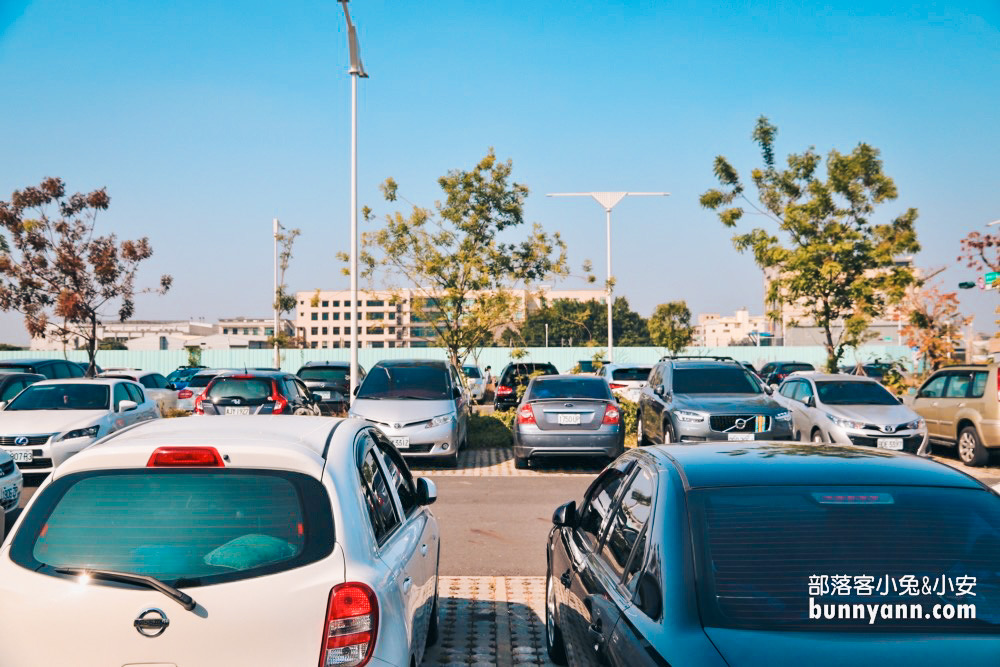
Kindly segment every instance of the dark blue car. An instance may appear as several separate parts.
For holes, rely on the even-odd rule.
[[[556,509],[548,543],[546,590],[546,633],[549,655],[558,664],[658,665],[810,665],[939,665],[960,661],[963,666],[1000,664],[1000,495],[956,469],[914,456],[866,448],[789,443],[746,443],[659,446],[628,451],[599,475],[579,506],[573,501]]]

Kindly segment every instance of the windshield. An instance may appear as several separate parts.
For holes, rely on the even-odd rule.
[[[612,379],[619,381],[646,381],[652,368],[647,366],[646,367],[626,368],[617,368],[612,371]]]
[[[420,364],[418,365],[376,365],[366,377],[357,395],[358,399],[384,399],[389,398],[435,400],[451,399],[448,389],[448,373],[443,365]]]
[[[63,478],[50,486],[32,509],[12,545],[11,556],[18,563],[28,568],[83,567],[149,575],[173,585],[192,586],[242,578],[293,567],[324,549],[328,554],[333,542],[329,498],[318,481],[298,473],[275,471],[145,469],[80,473]]]
[[[591,379],[575,378],[560,378],[556,379],[536,379],[532,385],[527,400],[557,399],[570,398],[579,398],[601,400],[613,400],[608,384],[603,380],[595,378]]]
[[[679,394],[760,394],[762,391],[759,385],[743,367],[726,367],[692,368],[675,368],[673,376],[673,392]]]
[[[4,409],[8,411],[29,410],[105,410],[109,409],[110,388],[106,385],[100,384],[71,384],[39,385],[35,384],[25,389]]]
[[[323,367],[308,367],[300,370],[297,375],[301,380],[318,381],[328,383],[345,385],[349,383],[349,368]]]
[[[478,367],[462,367],[462,371],[464,375],[468,378],[474,379],[478,379],[482,377],[481,373]]]
[[[976,620],[932,620],[920,615],[876,619],[875,629],[899,631],[998,631],[1000,619],[1000,498],[984,490],[910,487],[821,488],[742,488],[695,489],[689,496],[697,549],[698,591],[705,626],[813,630],[872,629],[866,604],[905,605],[908,615],[914,603],[930,612],[934,605],[974,603]],[[842,605],[848,618],[827,619],[815,613],[825,605]],[[968,594],[959,593],[963,583],[974,582]],[[863,618],[851,618],[858,606],[865,612]]]
[[[270,380],[257,378],[238,378],[222,377],[213,382],[207,393],[207,397],[213,399],[226,399],[239,398],[251,403],[269,400],[272,394],[272,384]]]
[[[900,402],[881,385],[874,382],[825,381],[816,381],[817,391],[821,402],[830,405],[896,405]]]
[[[526,378],[535,372],[541,375],[557,375],[558,371],[552,364],[546,363],[529,363],[509,366],[504,372],[501,379],[500,384],[507,386],[513,386],[521,378]]]
[[[217,374],[195,374],[191,379],[188,385],[189,388],[202,388],[207,387],[211,380],[215,378]]]

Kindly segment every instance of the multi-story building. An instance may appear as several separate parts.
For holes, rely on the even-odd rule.
[[[754,335],[760,335],[764,330],[766,323],[766,317],[762,315],[758,316],[751,316],[748,309],[744,308],[736,311],[734,315],[728,316],[714,313],[698,314],[694,335],[694,346],[723,347],[740,343]]]
[[[267,347],[267,340],[274,335],[274,318],[258,318],[236,317],[234,318],[221,319],[215,324],[214,333],[218,335],[240,336],[248,341],[251,347]],[[295,334],[295,324],[290,320],[283,319],[279,321],[280,332],[291,337]]]
[[[219,320],[216,324],[201,321],[146,320],[112,321],[100,322],[97,327],[97,337],[99,341],[109,340],[124,344],[128,350],[182,349],[191,346],[197,346],[209,349],[242,348],[258,348],[267,347],[267,338],[273,335],[273,318],[255,318],[237,317]],[[70,336],[66,342],[56,335],[32,339],[29,349],[43,351],[81,348],[86,344],[80,336]],[[281,328],[288,335],[294,335],[294,324],[288,320],[282,320]]]

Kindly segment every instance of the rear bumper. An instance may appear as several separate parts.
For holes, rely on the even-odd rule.
[[[514,453],[517,458],[594,455],[616,457],[624,452],[624,432],[620,431],[616,433],[572,434],[527,434],[515,433]]]

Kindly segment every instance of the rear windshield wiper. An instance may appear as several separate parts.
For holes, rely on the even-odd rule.
[[[176,601],[185,609],[189,611],[194,610],[197,604],[189,595],[151,576],[110,570],[92,569],[77,567],[58,567],[54,570],[61,574],[77,576],[88,576],[93,578],[134,584],[146,587],[160,592]]]

